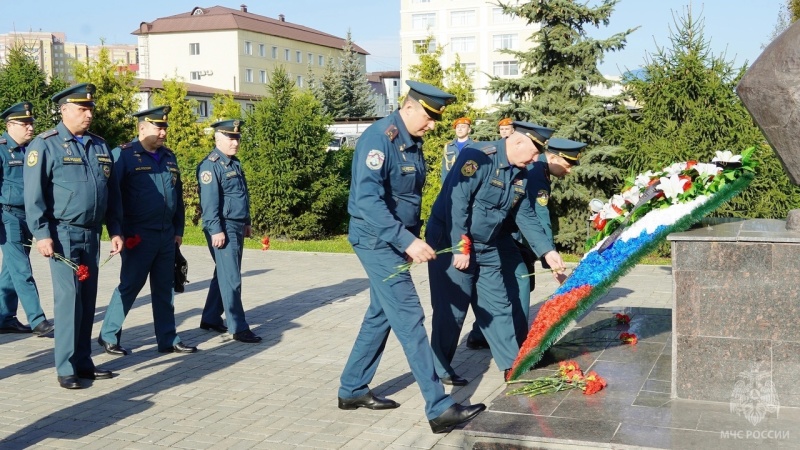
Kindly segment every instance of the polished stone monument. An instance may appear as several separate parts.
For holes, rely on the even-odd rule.
[[[800,367],[800,211],[796,210],[785,220],[743,220],[718,223],[671,235],[673,278],[673,325],[672,398],[725,402],[734,406],[760,407],[769,413],[778,405],[800,407],[800,385],[797,381]],[[737,87],[737,93],[771,145],[793,183],[800,184],[800,20],[771,43],[747,71]]]

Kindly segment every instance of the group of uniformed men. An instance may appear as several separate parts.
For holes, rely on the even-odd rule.
[[[131,353],[120,345],[123,322],[149,275],[157,349],[163,353],[195,353],[198,348],[184,344],[177,334],[174,313],[174,264],[184,231],[184,207],[181,174],[175,154],[164,146],[168,124],[169,105],[138,112],[138,137],[111,150],[103,138],[89,131],[94,115],[95,86],[84,82],[61,91],[52,97],[63,119],[53,128],[33,138],[34,115],[30,101],[19,102],[0,113],[7,129],[0,139],[2,170],[0,202],[4,226],[0,238],[3,255],[0,282],[0,333],[28,333],[55,337],[54,354],[58,383],[65,389],[80,389],[80,379],[110,379],[113,373],[95,366],[91,358],[91,336],[97,295],[101,225],[105,222],[110,238],[110,257],[120,253],[122,260],[120,282],[110,300],[97,341],[107,353],[119,356]],[[241,263],[243,238],[251,235],[249,197],[246,181],[237,154],[242,120],[221,120],[211,125],[215,132],[215,148],[197,168],[204,231],[212,258],[217,262],[199,327],[221,333],[230,331],[236,341],[255,344],[262,339],[251,331],[245,319],[241,299]],[[49,260],[54,292],[54,321],[47,320],[42,310],[29,259],[31,247]],[[22,305],[30,325],[24,326],[16,317],[18,302]],[[225,312],[227,327],[221,316]]]
[[[355,147],[348,210],[351,216],[348,237],[370,280],[370,303],[340,380],[338,407],[345,410],[364,408],[379,410],[399,407],[398,402],[375,395],[369,388],[384,350],[390,330],[394,330],[424,398],[426,415],[434,433],[445,432],[475,417],[486,408],[484,404],[460,405],[445,393],[443,384],[462,386],[468,383],[451,365],[468,307],[472,305],[477,325],[475,343],[486,339],[498,367],[507,375],[527,333],[530,296],[529,267],[523,258],[523,250],[540,256],[559,282],[564,281],[564,262],[554,247],[547,204],[550,193],[550,176],[564,177],[578,162],[584,143],[550,137],[555,131],[532,123],[505,119],[500,122],[501,140],[476,143],[469,138],[471,120],[464,117],[453,122],[457,139],[445,146],[442,164],[442,188],[436,200],[422,241],[421,201],[426,175],[422,136],[439,121],[446,106],[456,97],[428,84],[408,81],[409,91],[400,109],[367,128]],[[433,313],[430,343],[424,327],[424,314],[410,272],[396,272],[405,262],[428,263]],[[466,235],[472,243],[470,252],[452,251]]]

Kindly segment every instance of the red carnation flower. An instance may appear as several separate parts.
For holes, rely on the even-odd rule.
[[[141,243],[142,239],[141,238],[137,233],[135,236],[129,237],[125,239],[125,248],[129,250],[132,249]]]
[[[262,249],[260,250],[264,251],[268,250],[270,247],[270,240],[268,236],[264,236],[261,241]]]
[[[82,264],[77,267],[76,272],[75,270],[79,282],[82,282],[88,279],[90,276],[89,270],[88,266]]]

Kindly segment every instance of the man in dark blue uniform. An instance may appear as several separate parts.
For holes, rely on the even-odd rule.
[[[241,282],[241,265],[243,254],[244,239],[252,236],[251,219],[247,183],[240,163],[236,156],[240,145],[242,121],[230,119],[219,121],[211,125],[215,132],[215,149],[197,166],[197,174],[204,232],[211,255],[216,265],[201,318],[200,328],[223,333],[229,331],[235,340],[246,343],[258,343],[262,339],[251,331],[246,319],[242,303]],[[228,325],[223,324],[222,314],[224,310]]]
[[[462,117],[457,119],[453,122],[456,138],[446,144],[444,148],[442,164],[441,177],[442,181],[444,180],[455,162],[458,155],[462,149],[474,143],[474,142],[469,136],[471,129],[471,120],[467,117]]]
[[[377,397],[370,390],[369,383],[373,380],[390,332],[394,330],[425,400],[425,412],[434,433],[446,432],[456,425],[469,420],[485,409],[483,404],[462,406],[445,394],[443,385],[436,376],[433,356],[424,327],[424,314],[409,271],[388,279],[399,266],[410,260],[419,263],[433,260],[436,256],[432,248],[418,237],[422,223],[420,219],[421,196],[426,174],[421,137],[440,120],[445,107],[455,97],[431,85],[408,80],[410,90],[400,109],[370,126],[359,139],[354,153],[348,211],[351,216],[348,239],[366,272],[370,281],[370,302],[352,351],[341,376],[338,394],[339,409],[350,410],[361,407],[375,410],[396,408],[400,405],[393,400]]]
[[[108,146],[102,138],[88,131],[93,118],[95,85],[84,83],[66,89],[54,95],[51,99],[59,105],[62,120],[56,127],[37,136],[27,148],[24,172],[24,196],[27,222],[36,242],[36,248],[42,256],[49,258],[53,285],[55,318],[59,325],[55,330],[55,362],[59,383],[64,389],[80,389],[79,378],[94,379],[112,378],[112,372],[95,367],[91,358],[91,336],[96,302],[101,225],[106,215],[110,197],[108,183],[113,164]],[[54,257],[55,253],[88,270],[88,278],[81,282],[73,267]],[[119,253],[123,246],[122,237],[111,232],[111,254]]]
[[[103,321],[98,342],[108,354],[127,355],[129,351],[121,346],[121,333],[124,320],[149,276],[155,333],[158,352],[194,353],[197,347],[185,345],[177,334],[174,312],[174,296],[173,291],[175,250],[182,242],[185,212],[181,177],[175,154],[163,145],[166,137],[170,106],[160,106],[134,114],[138,119],[138,138],[112,150],[114,164],[111,179],[112,202],[109,207],[112,219],[108,224],[109,233],[125,236],[126,247],[122,254],[120,283],[112,295]]]
[[[0,176],[0,205],[2,212],[3,232],[0,236],[0,246],[3,256],[0,277],[0,333],[33,333],[39,336],[47,336],[52,337],[53,323],[47,319],[41,305],[38,291],[33,275],[29,257],[30,249],[24,245],[30,245],[32,237],[25,219],[23,188],[23,173],[26,145],[33,139],[34,121],[31,102],[20,102],[0,113],[0,118],[6,123],[6,132],[0,136],[0,160],[2,164],[2,172]],[[22,325],[16,317],[19,302],[26,314],[29,326]]]
[[[506,291],[498,248],[504,245],[514,245],[510,233],[501,233],[503,224],[509,216],[516,215],[517,223],[533,247],[541,253],[554,269],[563,270],[563,261],[547,240],[544,230],[529,204],[525,203],[527,178],[527,165],[533,161],[538,153],[534,141],[538,139],[537,129],[543,128],[526,122],[515,122],[516,131],[506,139],[465,148],[458,157],[454,169],[460,171],[449,176],[434,204],[426,232],[426,240],[437,250],[453,247],[465,235],[471,239],[474,251],[469,255],[456,252],[439,257],[428,265],[433,311],[432,347],[436,358],[437,374],[454,385],[464,385],[468,381],[457,375],[451,365],[468,307],[472,300],[477,323],[488,341],[497,366],[507,374],[519,350],[513,322],[512,307]]]

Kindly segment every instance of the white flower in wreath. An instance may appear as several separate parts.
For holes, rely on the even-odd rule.
[[[666,173],[666,177],[670,177],[674,175],[677,175],[686,170],[687,164],[686,162],[679,162],[671,165],[664,170]]]
[[[608,220],[609,219],[613,219],[621,215],[614,207],[610,201],[604,205],[603,209],[599,213],[601,218]]]
[[[653,177],[656,176],[654,172],[648,170],[647,172],[640,174],[635,178],[634,185],[641,189],[645,189],[648,185]]]
[[[723,170],[722,168],[714,164],[704,163],[698,163],[693,167],[698,173],[701,178],[706,178],[711,176],[715,176]]]
[[[678,195],[679,195],[686,191],[687,187],[687,183],[691,184],[691,180],[679,177],[677,174],[669,177],[661,177],[658,189],[662,191],[667,199],[671,200],[672,204],[678,204]]]
[[[716,156],[712,159],[712,163],[717,161],[729,163],[732,162],[740,162],[742,157],[741,155],[735,155],[729,150],[722,151],[716,151]]]
[[[610,200],[611,206],[618,214],[623,215],[627,215],[627,211],[625,210],[625,206],[626,202],[623,196],[619,194],[614,194]]]
[[[635,205],[638,201],[641,196],[641,188],[637,185],[632,186],[632,187],[621,194],[625,202]]]

